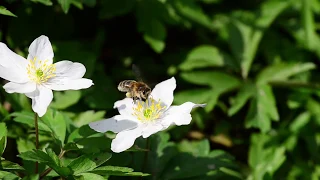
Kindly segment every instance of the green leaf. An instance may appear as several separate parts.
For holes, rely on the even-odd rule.
[[[106,180],[106,178],[102,176],[96,174],[90,173],[83,173],[78,176],[74,176],[75,179],[78,180],[78,179],[81,180]]]
[[[61,7],[65,14],[67,14],[69,10],[70,6],[70,4],[71,4],[73,0],[58,0],[58,2],[61,6]]]
[[[264,179],[264,174],[268,174],[272,176],[275,171],[280,168],[281,164],[282,165],[286,158],[285,153],[285,147],[280,146],[274,146],[266,147],[266,143],[268,143],[270,139],[267,134],[255,134],[251,136],[251,144],[249,152],[249,164],[253,171],[250,178],[257,179]]]
[[[308,71],[315,68],[315,65],[312,63],[300,63],[288,64],[283,63],[279,64],[275,64],[268,67],[262,70],[258,75],[256,81],[258,85],[267,83],[271,81],[274,81],[285,80],[291,76],[295,75],[302,72]]]
[[[186,141],[182,141],[178,146],[180,152],[186,152],[190,153],[194,156],[208,156],[210,151],[210,145],[208,140],[197,141],[191,142],[184,140]]]
[[[118,1],[110,0],[105,0],[101,2],[101,8],[99,12],[99,18],[104,19],[109,19],[113,18],[117,16],[121,16],[126,14],[132,11],[136,2],[133,0],[116,0]]]
[[[18,17],[16,15],[12,13],[3,6],[0,6],[0,14],[6,15],[9,16]]]
[[[54,100],[55,101],[51,102],[50,106],[56,109],[66,109],[66,108],[71,106],[75,104],[80,100],[81,96],[81,92],[76,90],[72,91],[70,91],[60,92],[58,91],[54,93]]]
[[[24,152],[17,156],[25,160],[36,162],[43,163],[47,165],[57,172],[60,175],[65,177],[72,174],[72,172],[70,168],[68,167],[64,167],[61,162],[58,156],[50,149],[46,149],[47,153],[44,152],[39,150],[36,150]]]
[[[4,171],[0,171],[0,179],[3,180],[20,180],[21,178],[15,174],[14,174],[10,172]]]
[[[29,175],[24,177],[22,180],[38,180],[39,178],[39,174],[32,174],[34,175]]]
[[[167,35],[166,28],[163,22],[161,15],[163,6],[162,3],[155,1],[142,1],[137,4],[137,10],[136,14],[137,18],[137,28],[139,32],[143,33],[143,37],[144,39],[156,53],[160,53],[164,50],[165,46],[165,40]]]
[[[150,20],[150,22],[144,22],[143,30],[144,34],[143,36],[145,41],[148,43],[155,52],[160,53],[164,50],[165,46],[166,30],[164,24],[159,21],[155,19],[154,20]]]
[[[290,131],[295,133],[299,133],[302,128],[309,122],[311,118],[311,114],[308,112],[304,112],[300,114],[299,114],[290,125],[289,127]]]
[[[89,111],[83,112],[78,115],[74,120],[74,124],[78,127],[80,127],[84,125],[87,125],[89,123],[97,120],[101,120],[104,116],[106,112],[105,111],[101,111],[95,112],[91,110]]]
[[[231,106],[228,111],[228,115],[231,116],[238,112],[245,104],[251,97],[255,95],[256,89],[255,85],[250,83],[247,83],[243,85],[242,86],[238,92],[234,100],[232,101]]]
[[[108,166],[102,166],[104,167],[99,167],[91,171],[93,173],[101,175],[119,176],[147,176],[150,174],[147,174],[139,172],[133,172],[134,170],[130,168],[126,167]]]
[[[183,70],[191,70],[196,68],[209,67],[219,67],[223,66],[227,64],[232,64],[232,58],[228,56],[220,51],[217,47],[209,45],[201,45],[191,50],[188,54],[185,61],[178,67]]]
[[[80,141],[93,135],[100,134],[102,133],[98,133],[90,128],[90,127],[86,125],[76,129],[69,135],[68,140],[67,142],[70,143],[74,142],[75,143],[76,143]]]
[[[26,112],[22,111],[24,112],[15,112],[10,115],[11,116],[15,117],[14,118],[13,120],[16,122],[22,123],[27,125],[32,128],[34,128],[34,113],[30,112]],[[40,131],[51,132],[50,128],[45,124],[41,121],[38,121],[38,127]]]
[[[226,73],[221,72],[205,71],[189,72],[181,73],[181,77],[185,80],[192,83],[199,85],[208,85],[213,87],[215,91],[223,92],[237,87],[240,85],[240,80],[237,78],[233,76]]]
[[[7,141],[7,131],[6,124],[4,123],[0,123],[0,155],[1,157],[6,147]]]
[[[261,7],[258,12],[254,14],[246,12],[242,12],[238,11],[232,14],[231,23],[229,27],[229,42],[234,55],[240,61],[241,65],[242,76],[245,78],[247,77],[254,59],[260,42],[264,34],[264,30],[268,28],[273,21],[290,3],[290,1],[266,1]]]
[[[94,169],[107,161],[111,158],[112,154],[110,153],[98,153],[100,154],[83,155],[72,161],[68,166],[69,167],[73,170],[74,174],[74,175],[78,175],[78,174],[90,171]]]
[[[27,139],[24,139],[20,138],[17,140],[17,144],[18,152],[20,153],[28,151],[32,151],[31,150],[36,148],[35,145],[35,143],[34,142]]]
[[[51,0],[30,0],[33,2],[37,3],[38,2],[43,4],[44,5],[48,6],[52,6],[52,4],[53,4]]]
[[[266,132],[270,130],[271,128],[271,120],[279,121],[279,116],[278,114],[275,100],[271,87],[267,85],[264,85],[256,88],[255,96],[251,101],[248,114],[247,115],[245,120],[245,124],[246,128],[255,127],[259,128],[262,132]]]
[[[63,146],[66,134],[66,124],[64,115],[59,112],[54,110],[48,109],[46,113],[41,119],[51,130],[53,134],[53,137],[59,141],[61,147]]]
[[[20,164],[15,163],[2,159],[0,160],[1,164],[0,162],[1,166],[0,168],[1,170],[12,171],[24,171],[25,169],[19,165]]]
[[[189,90],[181,91],[175,94],[174,102],[177,104],[181,104],[185,102],[187,100],[192,102],[201,104],[202,103],[206,103],[207,100],[211,97],[212,93],[211,89],[195,89],[193,90]]]
[[[200,5],[198,5],[195,1],[191,0],[174,0],[176,1],[172,1],[174,7],[180,15],[184,17],[209,29],[213,29],[213,24],[211,20],[203,11]]]

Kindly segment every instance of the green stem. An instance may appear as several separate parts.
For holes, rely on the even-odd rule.
[[[144,160],[143,165],[141,169],[142,169],[141,172],[144,172],[145,169],[147,164],[148,159],[149,145],[150,141],[149,143],[149,138],[147,138],[146,141],[146,147],[144,148],[148,151],[145,151]]]
[[[38,151],[39,147],[39,138],[38,123],[38,117],[37,113],[35,113],[34,118],[35,122],[34,120],[35,125],[35,129],[36,141],[35,146],[36,144],[36,148]],[[38,162],[36,162],[35,167],[35,172],[37,175],[38,171]]]

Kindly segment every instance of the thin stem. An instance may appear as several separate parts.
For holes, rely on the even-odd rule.
[[[49,168],[44,171],[43,172],[42,174],[41,172],[40,179],[41,179],[51,172],[52,168]],[[60,160],[66,152],[65,150],[61,150],[60,154],[58,156]]]
[[[36,112],[34,115],[35,130],[36,140],[36,144],[35,142],[36,146],[37,151],[39,148],[39,138],[38,123],[38,116]],[[38,162],[36,162],[35,167],[35,172],[37,175],[38,171]]]
[[[147,164],[148,159],[149,145],[150,141],[149,143],[149,138],[147,138],[146,141],[146,145],[145,149],[147,149],[147,151],[145,151],[144,160],[143,165],[141,169],[143,169],[141,171],[142,173],[145,169]]]

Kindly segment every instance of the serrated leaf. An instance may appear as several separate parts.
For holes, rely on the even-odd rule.
[[[178,67],[183,70],[191,70],[196,68],[207,67],[219,67],[223,66],[227,64],[231,64],[231,57],[228,56],[220,51],[217,47],[209,45],[201,45],[191,50],[188,54],[185,61]]]
[[[72,174],[72,173],[71,169],[67,167],[63,167],[61,162],[57,155],[50,149],[46,149],[47,153],[44,152],[39,150],[36,150],[24,152],[17,156],[25,160],[36,162],[43,163],[47,165],[57,172],[60,175],[65,177]]]
[[[0,171],[0,179],[3,180],[20,180],[21,178],[15,174],[14,174],[10,172],[4,171]]]
[[[83,155],[72,161],[70,163],[68,166],[69,167],[73,170],[74,175],[78,175],[78,174],[90,171],[94,169],[110,159],[112,155],[111,153],[98,153],[100,154],[84,155]]]
[[[264,86],[257,87],[257,92],[256,90],[255,96],[251,101],[249,109],[249,113],[248,111],[245,121],[245,124],[246,128],[254,127],[259,128],[262,132],[266,132],[270,130],[271,128],[271,122],[272,120],[276,121],[279,120],[279,116],[277,110],[275,99],[270,86],[266,85],[262,85]]]
[[[9,115],[15,117],[12,119],[16,122],[22,123],[27,125],[32,128],[34,128],[34,113],[30,112],[26,112],[22,111],[24,112],[15,112]],[[38,121],[38,127],[40,131],[51,132],[50,128],[45,124],[41,121]]]
[[[235,98],[231,104],[231,106],[228,111],[228,115],[231,116],[238,112],[245,104],[251,97],[255,95],[256,89],[255,85],[250,83],[249,83],[242,85],[242,86],[238,92]]]
[[[80,175],[76,176],[74,176],[75,180],[106,180],[106,178],[102,176],[96,174],[90,173],[81,173]]]
[[[0,14],[6,15],[9,16],[17,17],[17,16],[8,10],[3,6],[0,6]]]
[[[53,4],[51,0],[30,0],[33,2],[37,3],[38,2],[44,5],[48,6],[52,6],[52,4]]]
[[[74,120],[74,124],[78,127],[82,127],[80,126],[86,125],[91,122],[102,119],[104,116],[106,112],[104,111],[97,111],[97,112],[90,110],[91,111],[87,111],[80,113]]]
[[[6,147],[7,141],[7,128],[5,123],[0,123],[0,155],[1,157]]]
[[[55,101],[51,102],[50,106],[56,109],[64,109],[71,106],[75,104],[79,101],[81,96],[81,92],[76,90],[72,91],[68,90],[70,91],[60,92],[58,91],[54,93],[54,100]]]
[[[59,112],[54,110],[48,109],[46,113],[41,119],[51,130],[55,139],[57,139],[60,143],[61,148],[63,146],[66,134],[66,122],[64,116],[64,115]]]
[[[295,75],[302,72],[308,71],[315,68],[315,65],[312,63],[302,63],[288,64],[283,63],[279,64],[275,64],[268,67],[261,71],[258,75],[256,81],[258,85],[267,83],[271,81],[274,81],[285,80],[291,76]]]
[[[91,171],[93,173],[102,175],[117,176],[148,176],[149,174],[138,172],[132,172],[135,171],[131,168],[126,167],[110,166],[102,166],[104,167],[99,167]]]
[[[15,163],[2,159],[0,160],[1,164],[0,162],[1,167],[0,165],[0,170],[13,171],[24,171],[25,169],[19,165],[20,164]]]

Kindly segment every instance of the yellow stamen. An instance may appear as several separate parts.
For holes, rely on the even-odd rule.
[[[30,80],[38,84],[41,84],[46,82],[51,78],[56,76],[55,74],[56,68],[54,64],[48,64],[48,60],[43,61],[41,60],[37,60],[35,57],[34,59],[29,61],[29,63],[27,67],[27,73]]]
[[[160,118],[166,108],[167,107],[162,104],[161,104],[160,100],[158,101],[154,101],[156,100],[150,98],[145,101],[137,101],[135,105],[137,105],[132,109],[134,110],[133,115],[137,117],[137,119],[143,122],[155,120]]]

